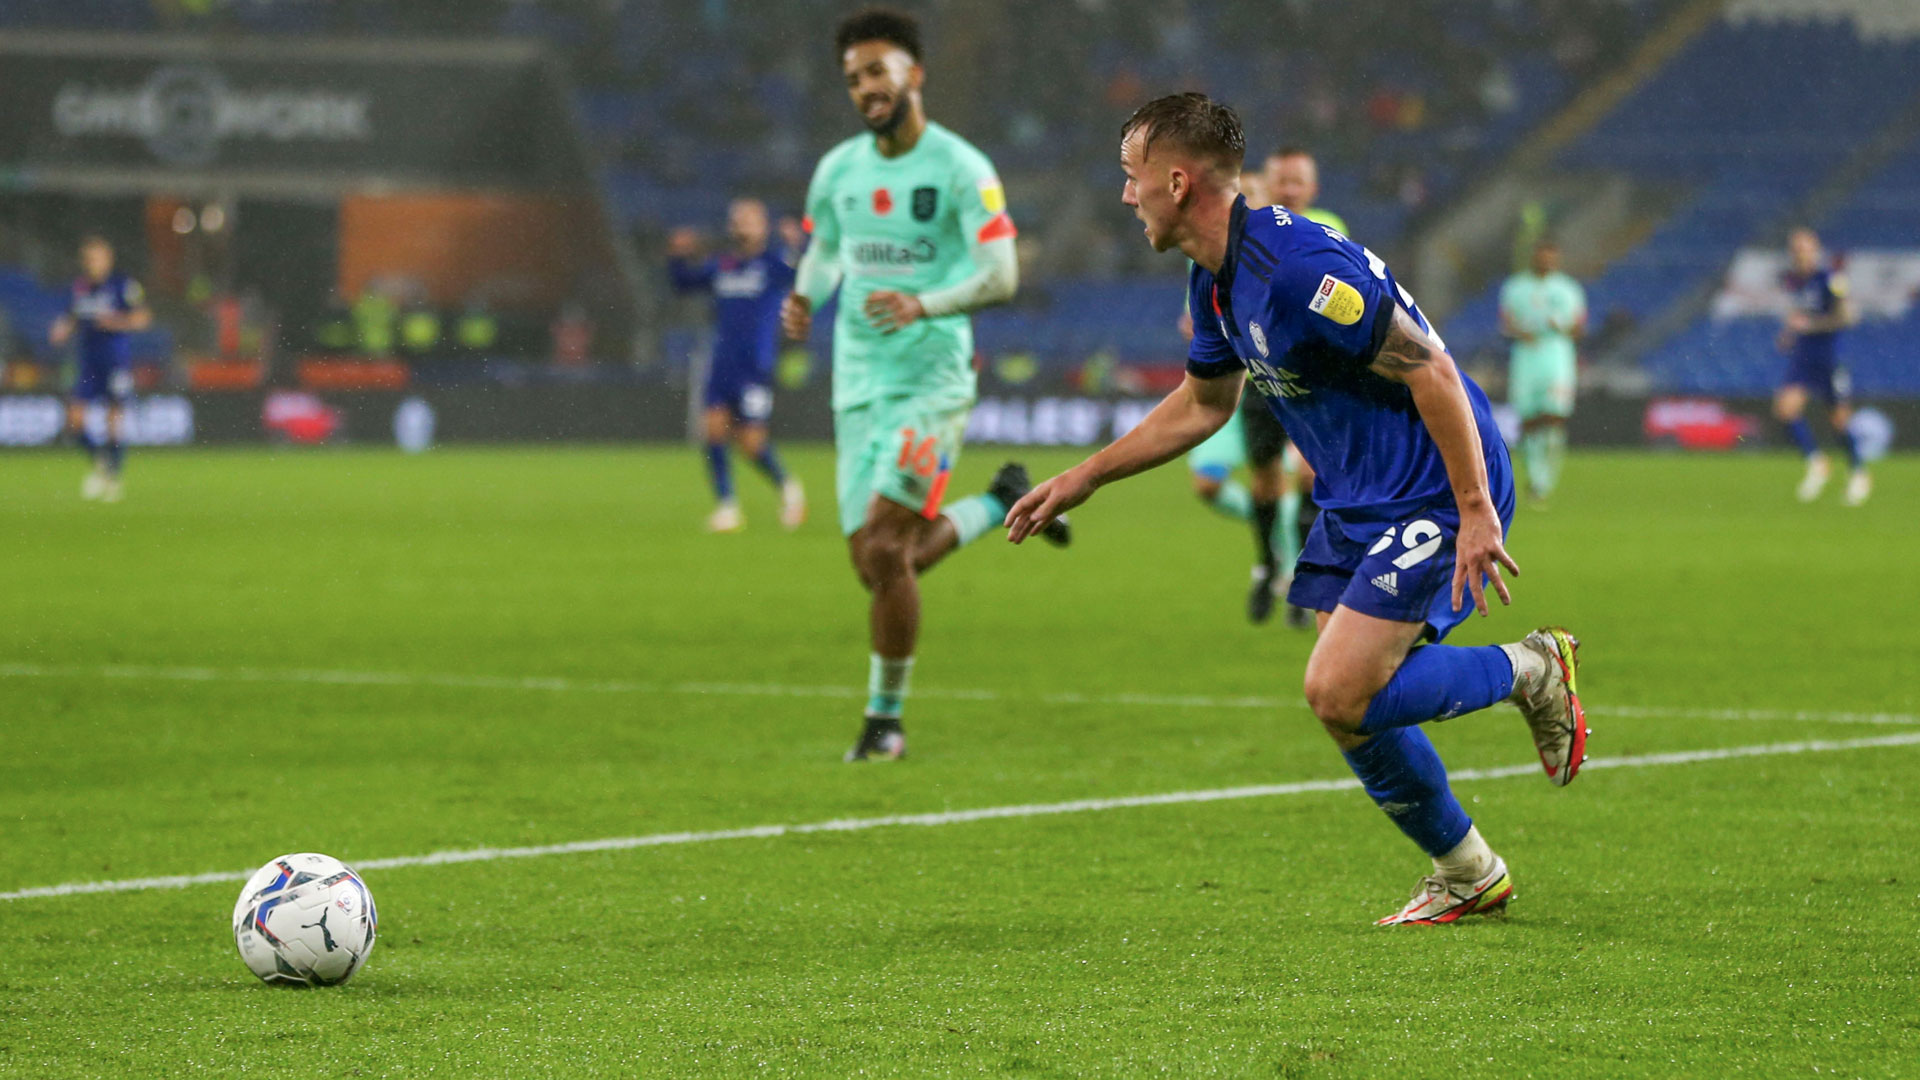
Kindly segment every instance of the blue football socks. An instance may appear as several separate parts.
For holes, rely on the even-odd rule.
[[[785,484],[787,477],[785,470],[778,458],[772,442],[768,441],[763,446],[760,452],[753,460],[757,468],[777,487]]]
[[[1850,429],[1843,427],[1836,430],[1836,435],[1846,454],[1850,468],[1857,470],[1862,467],[1862,460],[1856,439]]]
[[[1505,651],[1498,646],[1465,647],[1428,645],[1413,649],[1385,687],[1370,702],[1359,732],[1370,735],[1481,710],[1506,699],[1512,692],[1515,672]]]
[[[1817,453],[1818,449],[1810,424],[1804,416],[1789,423],[1787,429],[1795,443],[1805,456],[1811,456]]]
[[[724,443],[709,443],[706,447],[707,460],[711,484],[717,499],[722,502],[730,501],[733,497],[734,493],[727,447]]]
[[[1384,730],[1356,749],[1343,752],[1350,766],[1376,804],[1428,855],[1436,858],[1454,849],[1463,840],[1472,824],[1448,786],[1445,769],[1427,736],[1415,726]]]

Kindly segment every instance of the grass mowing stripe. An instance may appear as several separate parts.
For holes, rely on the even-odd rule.
[[[865,691],[849,686],[697,682],[666,683],[626,680],[333,670],[180,667],[133,665],[82,666],[0,663],[0,678],[97,678],[193,682],[269,683],[628,694],[653,694],[865,699]],[[1261,710],[1305,707],[1304,701],[1296,698],[1135,693],[1081,694],[1072,691],[1010,696],[991,689],[914,688],[916,698],[993,702],[1012,698],[1047,705],[1178,707]],[[1629,718],[1662,717],[1755,722],[1778,721],[1905,726],[1920,726],[1920,716],[1912,713],[1775,709],[1740,709],[1680,706],[1591,705],[1587,715]]]
[[[741,839],[766,839],[822,833],[852,832],[891,827],[934,827],[982,821],[1350,790],[1360,787],[1358,779],[1346,777],[1288,783],[982,808],[968,810],[832,820],[798,824],[775,824],[723,830],[678,832],[533,846],[470,849],[356,861],[352,865],[363,871],[574,854]],[[1668,766],[1755,757],[1920,745],[1920,732],[1834,741],[1814,740],[1591,759],[1582,770]],[[0,893],[0,901],[170,888],[244,881],[251,870],[93,882],[75,882]],[[1483,769],[1461,769],[1450,774],[1453,781],[1504,779],[1533,774],[1540,766],[1530,763]]]

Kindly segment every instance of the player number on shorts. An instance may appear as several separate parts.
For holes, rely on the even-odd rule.
[[[903,469],[910,469],[918,475],[929,476],[938,470],[937,438],[931,435],[921,438],[913,428],[902,428],[902,445],[897,467]]]
[[[740,397],[740,413],[743,419],[754,420],[764,420],[768,418],[772,410],[773,399],[771,390],[767,386],[750,385],[743,390]]]
[[[1403,531],[1391,526],[1376,542],[1369,551],[1369,555],[1379,554],[1392,545],[1397,538],[1406,550],[1393,560],[1393,565],[1400,569],[1408,569],[1433,556],[1444,543],[1444,534],[1438,525],[1429,520],[1421,519],[1407,524]]]

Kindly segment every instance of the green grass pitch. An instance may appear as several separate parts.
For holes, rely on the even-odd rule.
[[[1513,607],[1457,630],[1455,643],[1510,640],[1540,622],[1565,622],[1583,637],[1595,757],[1636,759],[1555,790],[1538,774],[1462,781],[1459,793],[1516,877],[1510,916],[1448,928],[1379,930],[1426,864],[1359,792],[1339,790],[366,871],[382,915],[378,948],[351,986],[298,993],[259,985],[238,962],[227,921],[238,884],[0,900],[0,1076],[1142,1076],[1912,1076],[1920,1069],[1920,697],[1914,690],[1920,459],[1884,462],[1869,506],[1797,505],[1790,458],[1580,454],[1549,511],[1522,511],[1510,544],[1523,569]],[[788,451],[819,501],[804,530],[782,534],[767,487],[742,468],[747,533],[710,538],[699,461],[682,448],[139,453],[121,506],[81,503],[75,456],[0,456],[0,890],[251,868],[286,850],[319,850],[356,863],[437,852],[1340,779],[1344,765],[1298,700],[1309,636],[1245,623],[1246,531],[1201,509],[1177,466],[1105,491],[1079,515],[1072,551],[981,542],[929,576],[908,761],[848,767],[866,668],[864,605],[833,524],[826,450]],[[1529,763],[1533,750],[1515,713],[1500,708],[1431,729],[1455,771]],[[1645,756],[1797,743],[1804,753],[1648,762]],[[1007,454],[973,448],[953,490],[975,490]],[[1035,451],[1036,475],[1072,459]]]

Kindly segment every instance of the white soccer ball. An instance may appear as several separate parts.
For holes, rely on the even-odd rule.
[[[245,883],[233,912],[234,933],[239,952],[250,971],[271,985],[328,986],[346,983],[363,964],[374,944],[378,919],[371,894],[358,874],[337,859],[314,852],[283,855],[262,867]]]

